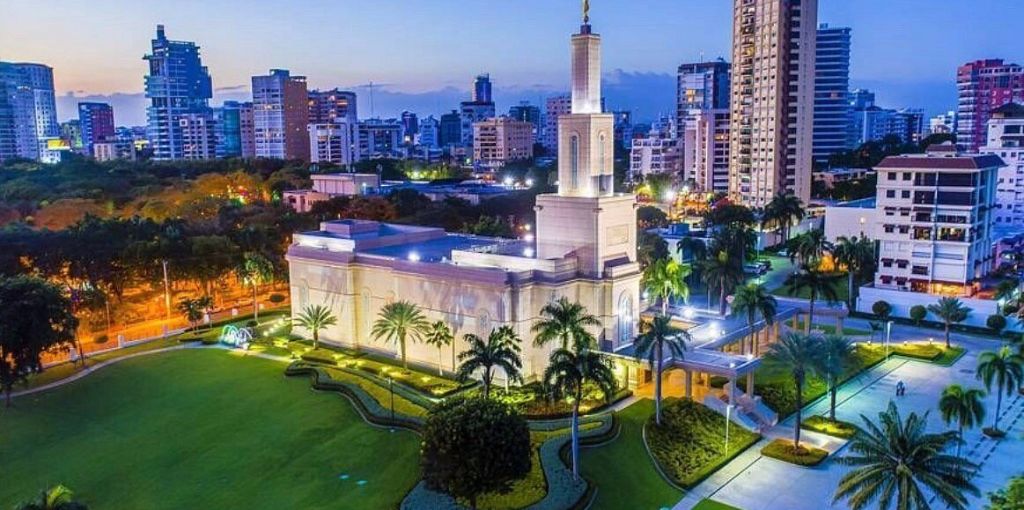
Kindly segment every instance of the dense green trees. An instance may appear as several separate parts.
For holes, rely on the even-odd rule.
[[[526,476],[530,472],[532,451],[528,423],[510,407],[496,401],[481,398],[468,400],[454,399],[443,400],[431,410],[424,426],[421,463],[423,478],[428,488],[444,492],[469,504],[470,508],[476,508],[478,496],[485,493],[500,493],[509,491],[513,482]]]
[[[59,287],[35,277],[17,276],[10,278],[0,278],[0,388],[5,394],[7,407],[11,404],[10,396],[14,385],[25,380],[30,373],[42,371],[41,354],[50,349],[69,348],[74,341],[78,321],[72,313],[72,303]]]
[[[821,354],[821,347],[817,338],[797,333],[788,333],[781,336],[775,343],[771,344],[766,352],[765,358],[784,367],[791,373],[796,390],[796,405],[794,433],[794,451],[800,451],[800,443],[804,386],[808,375],[817,371]]]

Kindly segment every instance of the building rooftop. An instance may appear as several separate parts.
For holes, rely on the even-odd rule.
[[[938,155],[940,151],[933,151],[925,154],[909,154],[887,157],[874,168],[879,169],[904,169],[967,170],[999,167],[1006,166],[1001,158],[995,155]],[[945,148],[941,152],[946,153]]]
[[[501,239],[461,234],[446,234],[445,236],[421,242],[415,242],[356,251],[371,255],[405,259],[413,261],[436,262],[451,261],[453,250],[471,250],[477,248],[493,246],[501,243]]]

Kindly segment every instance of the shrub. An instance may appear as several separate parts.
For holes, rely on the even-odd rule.
[[[102,334],[97,336],[93,339],[94,343],[99,344],[104,344],[109,341],[109,338],[107,334]]]
[[[986,326],[988,327],[998,334],[1000,332],[1007,326],[1007,321],[1005,317],[1001,315],[997,314],[993,314],[988,317],[986,321]]]
[[[269,301],[274,304],[279,304],[284,302],[286,298],[284,295],[277,293],[272,293],[268,298]]]
[[[445,492],[456,498],[468,500],[475,509],[478,496],[483,493],[508,491],[512,482],[527,476],[531,467],[531,445],[528,425],[524,419],[510,407],[495,401],[476,398],[467,400],[453,399],[441,403],[430,412],[423,431],[422,456],[422,474],[428,488]]]
[[[1010,479],[1006,487],[1002,488],[995,492],[989,494],[989,506],[985,507],[989,510],[1018,510],[1024,507],[1024,476],[1019,475]]]
[[[333,366],[338,363],[334,357],[335,352],[325,349],[317,349],[301,354],[300,358],[305,361],[315,363],[319,363]]]
[[[876,315],[883,318],[887,317],[891,314],[892,310],[892,306],[887,302],[883,300],[880,300],[875,302],[872,306],[872,312]]]
[[[796,465],[809,467],[818,465],[828,457],[828,452],[802,443],[799,449],[796,449],[792,441],[784,439],[776,439],[760,450],[762,455]]]
[[[915,305],[910,308],[909,313],[910,318],[917,324],[919,325],[922,320],[924,320],[927,315],[927,308],[922,305]]]
[[[250,319],[245,322],[244,326],[248,328],[255,328],[258,326],[258,322],[254,319]]]
[[[832,421],[827,418],[822,416],[814,415],[802,421],[801,428],[844,439],[850,439],[856,433],[857,427],[850,423],[838,420]]]
[[[646,436],[650,451],[663,472],[677,484],[687,488],[693,487],[733,456],[741,452],[758,440],[760,436],[733,424],[730,428],[729,456],[725,456],[724,430],[725,424],[722,416],[709,408],[689,400],[670,398],[664,401],[662,407],[662,425],[656,425],[652,415],[646,425]]]
[[[1020,307],[1017,302],[1011,302],[1004,305],[1001,312],[1005,315],[1011,315],[1015,314],[1019,311]]]

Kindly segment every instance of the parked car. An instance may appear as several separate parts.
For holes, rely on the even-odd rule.
[[[747,274],[756,275],[758,276],[763,275],[768,271],[763,265],[755,264],[744,264],[744,272]]]

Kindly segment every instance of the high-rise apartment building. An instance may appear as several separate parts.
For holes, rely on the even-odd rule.
[[[997,199],[994,205],[995,226],[1011,226],[1024,229],[1024,106],[1017,103],[1009,103],[990,111],[988,126],[987,140],[979,152],[1000,157],[1006,165],[998,170],[997,179]]]
[[[708,62],[688,63],[680,65],[677,70],[677,111],[676,120],[677,126],[682,126],[687,115],[694,111],[728,109],[730,100],[730,64],[722,59]]]
[[[436,148],[440,147],[439,133],[440,127],[439,121],[431,115],[425,118],[420,119],[415,144],[428,148]]]
[[[541,111],[539,107],[531,104],[527,101],[522,101],[517,105],[511,106],[509,110],[508,117],[518,120],[530,123],[533,127],[534,140],[539,140],[540,135],[543,127]]]
[[[851,40],[851,29],[843,27],[831,27],[826,24],[821,24],[817,31],[815,66],[813,140],[813,152],[814,162],[825,163],[831,155],[851,148],[848,134],[850,117],[849,88],[849,79]]]
[[[106,103],[90,102],[80,102],[78,106],[78,116],[82,147],[86,154],[92,156],[94,143],[112,141],[115,133],[115,129],[112,106]]]
[[[194,42],[172,41],[166,38],[163,25],[158,25],[156,38],[151,41],[151,53],[143,57],[148,63],[149,71],[145,78],[145,96],[151,102],[147,110],[147,136],[151,144],[154,159],[161,160],[179,159],[184,157],[181,117],[187,114],[210,114],[208,102],[212,95],[212,81],[207,69],[201,63],[199,48]]]
[[[719,59],[711,62],[691,63],[679,65],[677,79],[677,101],[676,134],[679,139],[681,177],[701,191],[728,192],[729,113],[731,78],[731,64]]]
[[[71,147],[73,151],[80,153],[84,153],[84,149],[82,139],[82,135],[81,122],[77,119],[71,119],[60,124],[60,138],[65,141]]]
[[[319,124],[332,123],[336,120],[341,119],[353,126],[358,121],[357,106],[357,100],[355,92],[336,89],[322,91],[318,90],[309,91],[308,95],[309,103],[309,114],[308,123],[313,124]]]
[[[398,119],[367,119],[358,123],[357,134],[357,159],[400,158],[405,157],[401,138],[402,126]]]
[[[763,207],[779,192],[793,193],[807,204],[810,200],[816,28],[817,24],[817,0],[734,0],[733,37],[732,41],[733,57],[730,110],[730,196],[752,207]]]
[[[848,133],[854,147],[873,141],[880,141],[889,137],[895,136],[903,143],[917,143],[921,140],[924,129],[924,112],[918,109],[903,109],[899,110],[887,109],[872,105],[864,109],[851,111],[849,119]]]
[[[241,103],[234,101],[225,101],[222,106],[214,109],[214,117],[216,133],[216,158],[222,158],[241,157],[242,153],[241,114]]]
[[[190,160],[198,160],[213,159],[217,157],[217,150],[218,136],[217,125],[214,114],[210,112],[187,113],[180,116],[179,121],[181,132],[182,148],[181,159]]]
[[[471,101],[485,103],[493,102],[492,89],[492,85],[489,74],[485,73],[475,77],[471,96]]]
[[[403,111],[400,116],[400,120],[402,127],[402,143],[408,145],[413,144],[418,133],[419,125],[418,116],[413,112],[407,111]]]
[[[254,120],[253,103],[249,102],[245,102],[239,104],[239,129],[241,158],[255,158],[255,129]]]
[[[629,110],[620,110],[612,112],[614,117],[614,123],[613,127],[614,131],[613,136],[614,141],[625,149],[630,149],[634,133],[634,127],[632,121],[632,112]]]
[[[39,159],[42,151],[48,139],[60,137],[60,126],[56,118],[56,111],[52,69],[42,64],[0,62],[0,161],[17,157],[32,159]]]
[[[985,143],[987,126],[991,111],[1005,104],[1012,102],[1024,103],[1024,70],[1020,65],[1006,63],[1001,59],[987,59],[966,63],[957,69],[958,108],[957,145],[966,151],[975,152]]]
[[[269,75],[252,76],[253,109],[256,157],[286,159],[310,160],[310,145],[308,135],[309,101],[305,76],[292,76],[288,70],[272,69]]]
[[[571,96],[567,94],[547,98],[545,102],[545,116],[543,138],[542,144],[546,151],[551,154],[557,153],[558,145],[558,120],[559,116],[571,113]]]
[[[533,157],[533,147],[534,139],[533,135],[534,125],[528,122],[506,117],[498,117],[474,123],[473,161],[475,165],[487,168],[499,168],[510,162],[529,159]]]
[[[355,163],[357,159],[355,152],[356,146],[351,135],[356,131],[342,118],[337,118],[334,122],[326,123],[310,123],[308,127],[310,144],[310,162],[315,163],[330,163],[345,166]]]
[[[438,142],[440,147],[448,150],[460,144],[462,140],[461,129],[462,122],[460,112],[453,109],[450,113],[442,114],[439,123]]]
[[[955,296],[972,296],[980,287],[980,282],[993,268],[992,237],[992,215],[995,202],[997,169],[1004,165],[998,156],[990,155],[962,155],[950,144],[929,147],[927,153],[886,157],[875,169],[878,177],[877,198],[877,221],[872,238],[879,241],[879,265],[875,277],[875,288]]]

